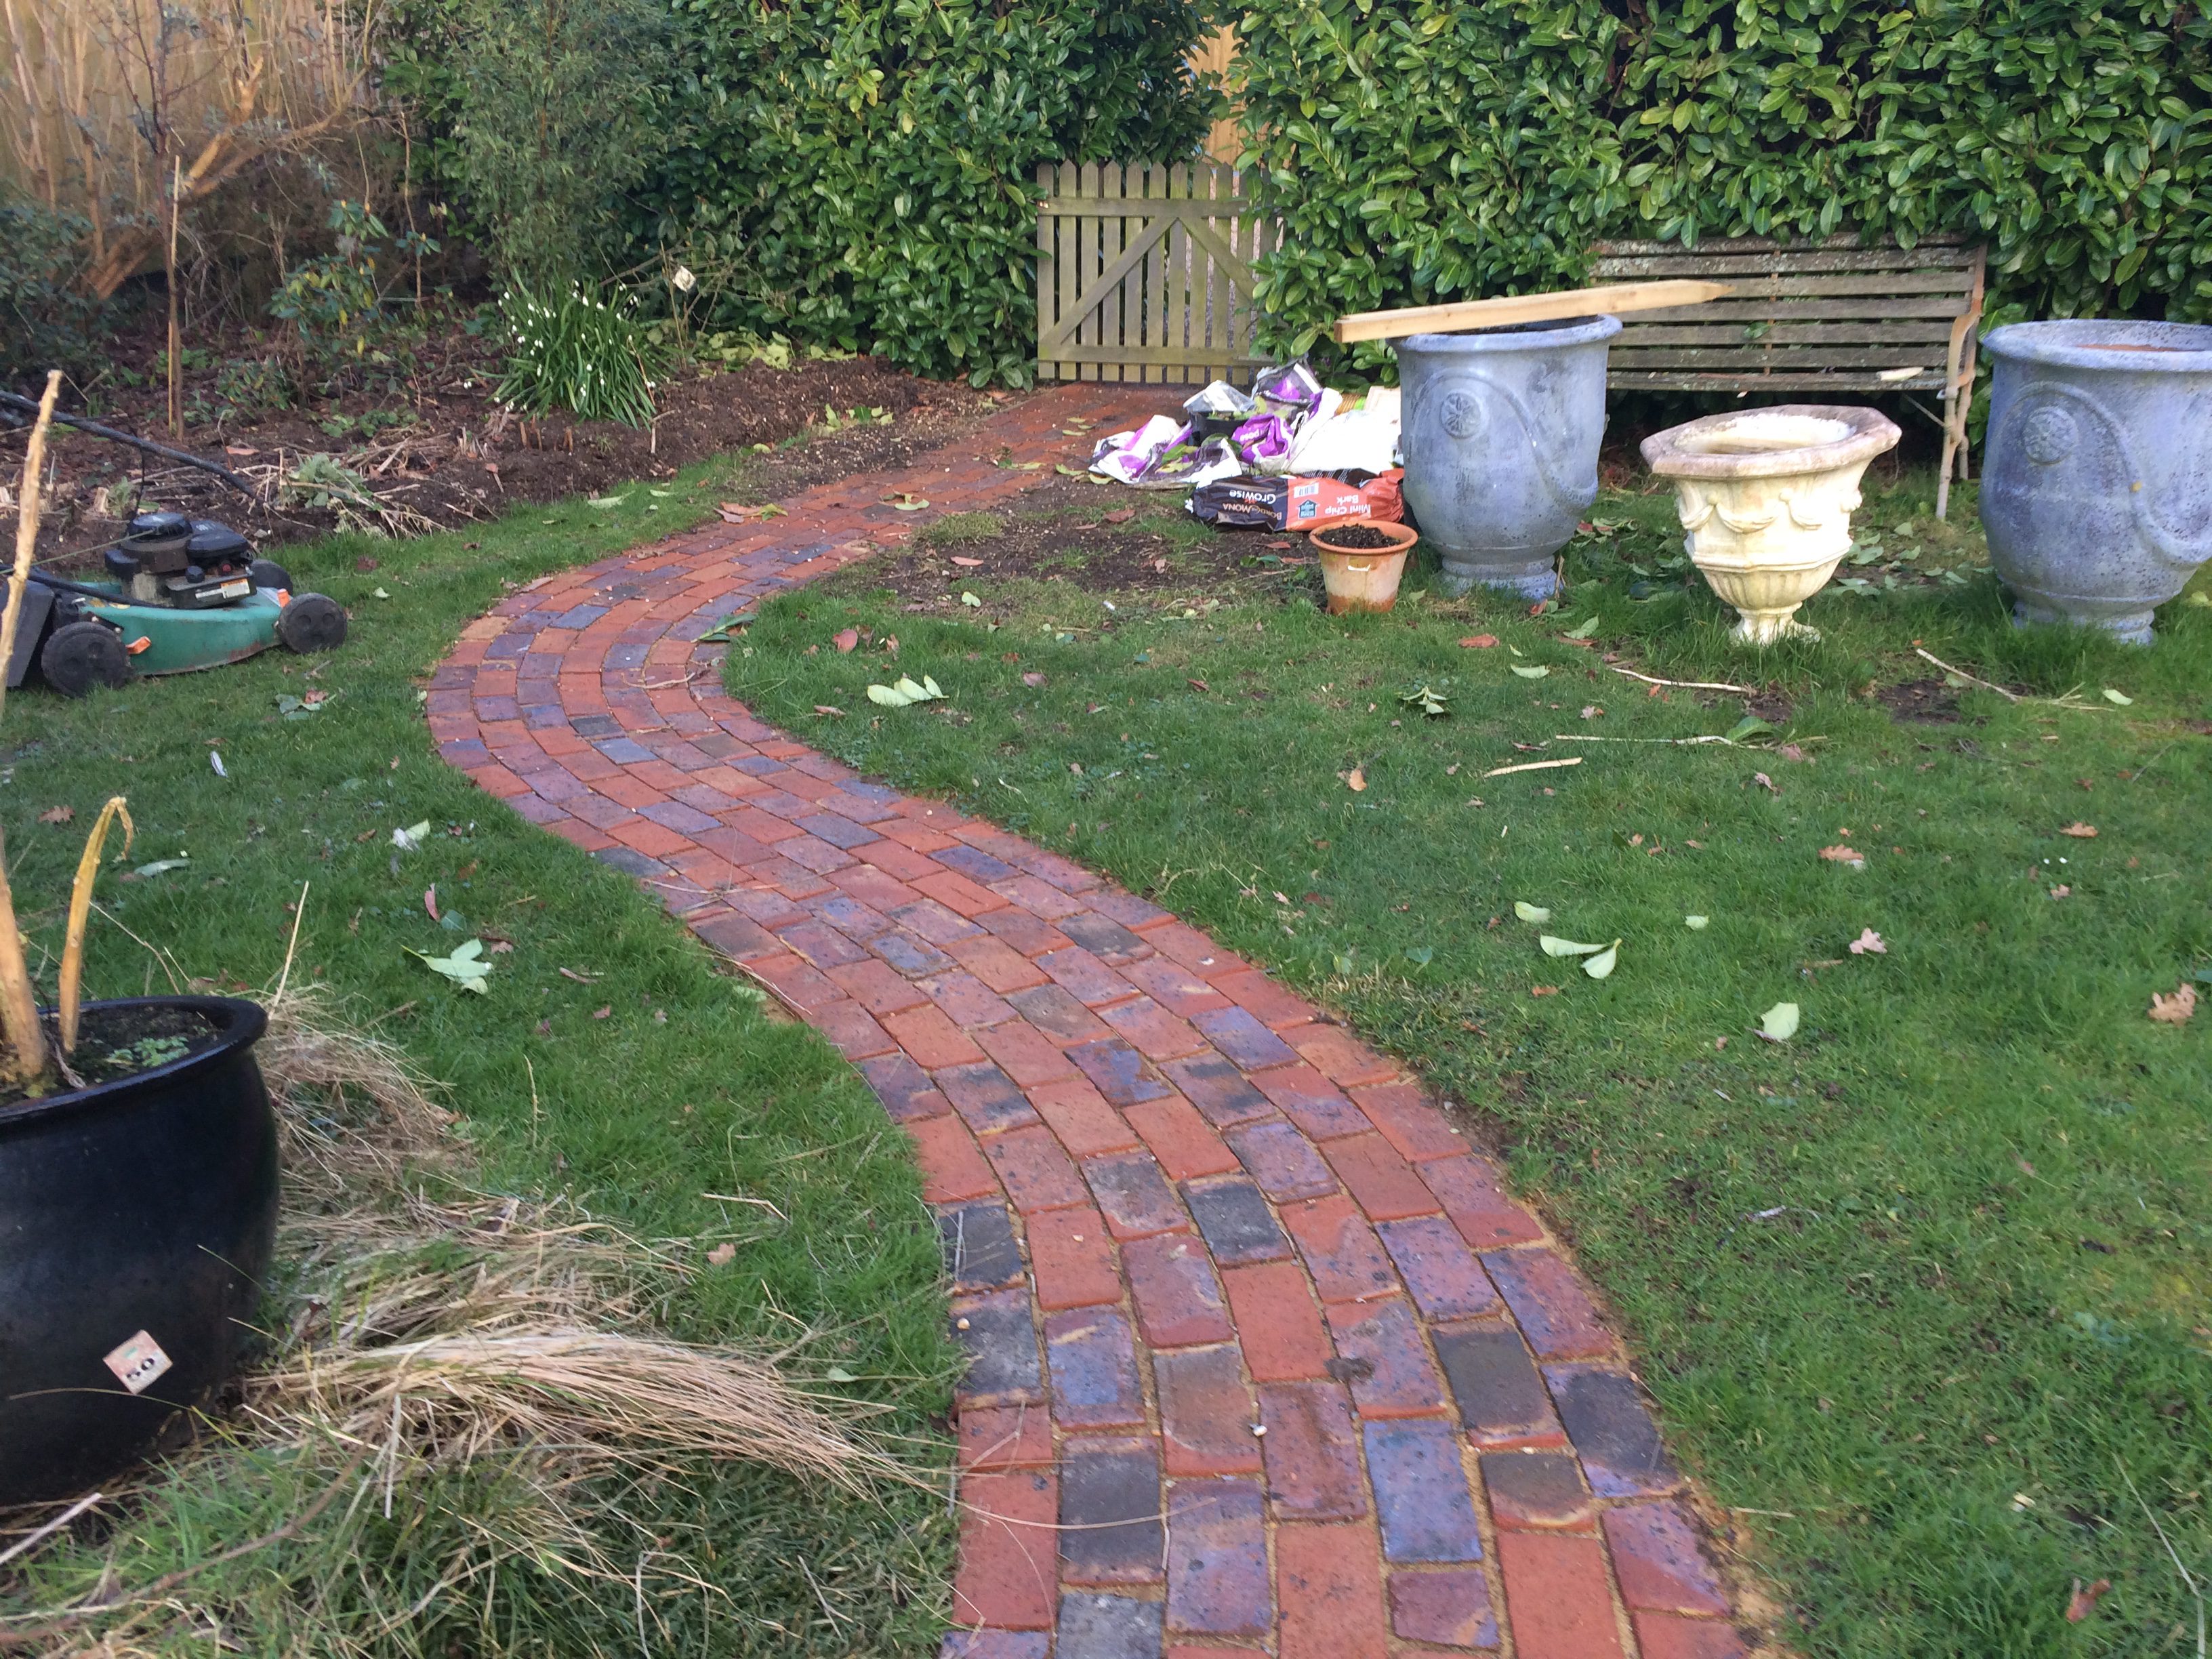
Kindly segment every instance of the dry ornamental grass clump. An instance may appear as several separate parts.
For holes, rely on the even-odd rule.
[[[672,1340],[653,1322],[696,1270],[687,1246],[652,1244],[593,1218],[572,1201],[477,1191],[459,1124],[393,1043],[348,1029],[320,992],[277,988],[258,1054],[278,1109],[287,1178],[277,1255],[287,1281],[270,1299],[264,1347],[230,1410],[202,1424],[199,1446],[102,1501],[11,1567],[0,1553],[0,1649],[124,1658],[254,1636],[274,1650],[348,1656],[411,1652],[428,1598],[471,1595],[490,1607],[502,1565],[521,1560],[635,1608],[641,1631],[672,1596],[727,1601],[699,1559],[636,1545],[659,1526],[662,1499],[727,1459],[858,1493],[884,1483],[926,1481],[860,1425],[870,1408],[798,1389],[778,1369],[791,1355]],[[428,1585],[367,1569],[396,1533],[434,1552]],[[289,1496],[274,1506],[241,1494],[228,1510],[213,1494],[259,1481]]]

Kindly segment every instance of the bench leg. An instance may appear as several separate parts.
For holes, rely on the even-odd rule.
[[[1954,463],[1954,455],[1959,447],[1956,433],[1948,420],[1945,423],[1942,462],[1940,465],[1936,510],[1936,516],[1940,522],[1947,518],[1949,490]]]

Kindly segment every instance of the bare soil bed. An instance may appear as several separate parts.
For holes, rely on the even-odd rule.
[[[237,472],[255,492],[251,501],[216,477],[106,440],[59,428],[53,434],[40,561],[73,566],[96,556],[134,510],[163,507],[223,520],[270,547],[313,538],[341,526],[342,512],[286,483],[305,457],[326,454],[364,481],[391,529],[426,530],[489,517],[512,503],[554,501],[639,477],[668,477],[684,465],[714,454],[775,446],[812,429],[835,432],[840,441],[808,447],[803,483],[896,461],[994,408],[1009,396],[920,379],[871,357],[805,361],[785,370],[762,366],[675,375],[659,388],[659,415],[649,431],[556,414],[524,418],[498,405],[496,344],[455,329],[418,347],[405,380],[305,400],[291,409],[250,409],[226,400],[217,390],[224,363],[270,351],[267,337],[245,332],[204,355],[186,352],[184,434],[169,436],[157,337],[118,340],[113,356],[125,390],[104,386],[88,404],[64,392],[64,410],[205,458]],[[0,477],[19,477],[26,428],[0,427]],[[13,495],[0,502],[0,532],[15,520]]]

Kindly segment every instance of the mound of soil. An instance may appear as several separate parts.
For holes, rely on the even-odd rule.
[[[896,549],[878,555],[836,580],[866,590],[894,592],[910,611],[958,611],[963,586],[980,580],[1028,580],[1065,583],[1083,592],[1230,598],[1290,580],[1318,590],[1317,566],[1302,536],[1249,529],[1216,530],[1183,513],[1181,495],[1139,492],[1085,478],[1057,478],[1025,495],[1001,513],[952,514],[923,526],[922,535]]]
[[[213,476],[60,427],[49,442],[52,469],[39,555],[64,568],[88,564],[119,531],[130,508],[166,507],[223,520],[270,547],[315,538],[338,526],[338,513],[285,500],[276,481],[307,455],[329,454],[356,474],[412,529],[443,527],[495,514],[511,503],[552,501],[640,477],[664,477],[699,458],[781,442],[819,424],[856,437],[896,431],[902,441],[941,440],[963,422],[987,414],[1009,396],[921,380],[872,357],[808,362],[783,371],[759,366],[679,377],[659,388],[659,416],[648,431],[556,414],[524,419],[498,407],[492,394],[500,374],[495,344],[455,329],[418,350],[416,372],[401,391],[355,392],[287,410],[241,413],[216,390],[223,363],[270,352],[267,338],[249,333],[225,342],[185,376],[185,429],[181,440],[168,436],[155,337],[119,343],[117,370],[138,387],[88,409],[66,398],[63,408],[228,466],[257,490],[251,503]],[[20,473],[26,431],[0,428],[0,477],[11,485]],[[848,450],[840,443],[837,471],[898,461],[910,448]]]

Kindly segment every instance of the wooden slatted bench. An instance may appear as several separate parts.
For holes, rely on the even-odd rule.
[[[1838,236],[1818,243],[1782,244],[1759,239],[1723,239],[1689,247],[1675,242],[1624,241],[1597,244],[1591,251],[1590,281],[1606,283],[1692,277],[1729,283],[1735,294],[1704,305],[1627,314],[1607,359],[1609,388],[1810,394],[1790,401],[1811,401],[1844,392],[1940,392],[1943,441],[1936,515],[1945,515],[1952,474],[1967,477],[1966,416],[1974,378],[1978,324],[1983,310],[1986,250],[1954,238],[1926,238],[1912,249],[1863,246],[1854,237]]]

